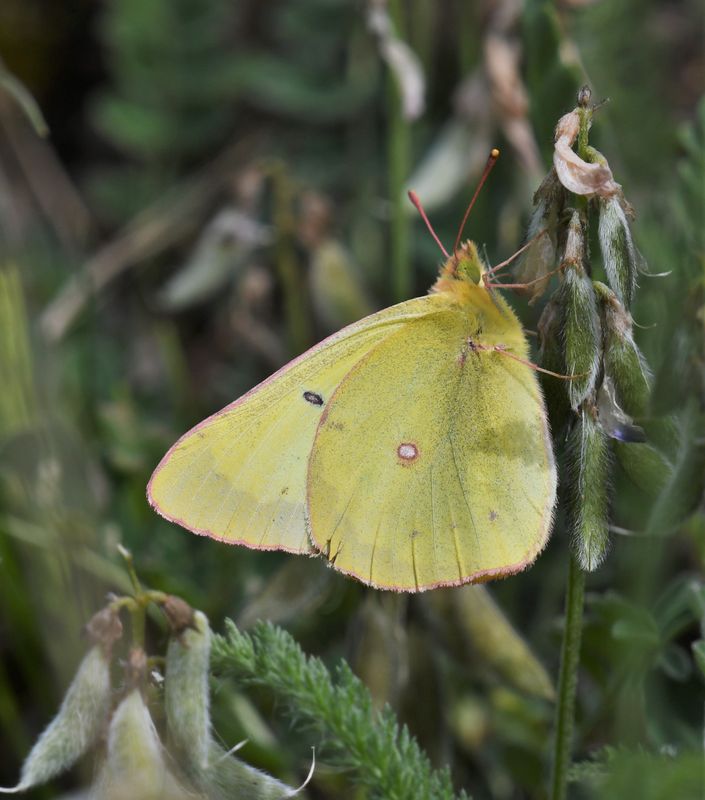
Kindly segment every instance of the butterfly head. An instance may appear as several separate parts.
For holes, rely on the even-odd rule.
[[[461,302],[468,302],[473,297],[477,303],[480,295],[490,294],[483,279],[486,268],[479,254],[476,245],[469,240],[460,245],[456,251],[445,262],[440,271],[439,277],[432,288],[433,292],[447,292]]]
[[[448,270],[456,279],[477,285],[481,282],[483,273],[485,269],[474,242],[468,240],[461,244],[448,261],[444,267],[444,271]]]

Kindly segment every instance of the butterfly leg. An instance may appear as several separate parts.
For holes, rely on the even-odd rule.
[[[482,350],[483,351],[497,352],[506,356],[536,371],[564,380],[572,380],[579,377],[583,377],[584,373],[572,375],[565,375],[545,369],[532,362],[522,358],[510,352],[507,346],[503,344],[499,344],[488,346],[477,343],[470,344],[470,340],[468,340],[471,348],[474,352]]]

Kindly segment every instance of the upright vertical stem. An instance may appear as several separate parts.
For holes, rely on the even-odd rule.
[[[387,81],[388,103],[387,146],[389,167],[388,178],[388,186],[391,208],[390,247],[393,301],[400,301],[409,297],[411,290],[411,265],[409,255],[409,241],[410,219],[404,208],[405,201],[404,188],[405,182],[408,177],[410,153],[410,130],[408,121],[404,118],[402,104],[401,93],[393,73],[388,69]],[[401,37],[403,33],[401,6],[399,0],[389,0],[389,10],[397,32]]]
[[[306,294],[303,287],[303,278],[293,245],[295,226],[293,207],[293,190],[290,178],[284,165],[275,161],[270,167],[273,182],[274,216],[276,232],[275,254],[278,277],[282,288],[287,329],[287,344],[293,354],[298,355],[311,345],[310,317],[306,304]]]
[[[567,778],[571,757],[575,709],[575,702],[581,641],[585,574],[578,565],[574,557],[570,557],[566,595],[566,605],[556,712],[554,725],[555,731],[554,753],[550,800],[564,800],[567,792]]]
[[[567,778],[571,760],[575,713],[575,703],[582,632],[585,574],[576,561],[575,557],[571,555],[569,563],[566,591],[566,605],[557,701],[554,729],[554,746],[550,796],[551,800],[565,800],[567,793]],[[584,86],[578,94],[578,108],[580,123],[577,145],[578,155],[585,160],[587,155],[589,132],[592,113],[589,87]],[[572,195],[573,206],[585,215],[586,225],[586,252],[589,239],[588,202],[586,196]],[[585,266],[590,275],[589,254],[585,260]],[[578,469],[585,468],[582,462]]]

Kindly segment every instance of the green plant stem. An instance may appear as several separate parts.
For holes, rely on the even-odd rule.
[[[588,160],[589,134],[590,124],[592,116],[592,111],[588,108],[581,108],[579,111],[580,121],[580,125],[577,143],[577,152],[580,158],[586,161]],[[574,207],[583,211],[587,219],[588,205],[588,200],[586,196],[574,194],[573,199]]]
[[[293,209],[293,185],[283,163],[275,162],[270,167],[273,182],[274,204],[274,218],[276,230],[275,258],[278,276],[282,288],[288,335],[287,340],[292,353],[298,355],[311,345],[310,315],[306,303],[306,294],[304,290],[304,281],[294,247],[294,237],[296,225]]]
[[[567,778],[571,755],[575,710],[575,701],[580,653],[582,628],[585,574],[578,565],[575,559],[570,557],[566,594],[566,605],[555,722],[554,754],[550,796],[551,800],[564,800],[567,792]]]
[[[142,592],[141,585],[134,566],[134,562],[132,554],[129,550],[122,545],[118,545],[118,551],[124,560],[125,562],[125,567],[129,577],[135,596],[139,596]]]
[[[571,555],[568,570],[565,616],[554,730],[554,746],[550,800],[564,800],[567,793],[567,779],[571,758],[575,711],[575,702],[582,630],[585,575],[575,558]],[[578,155],[585,160],[587,155],[589,130],[592,110],[582,106],[579,110],[580,122],[577,146]],[[574,207],[581,210],[588,224],[588,207],[587,198],[579,195],[573,195]],[[589,256],[585,261],[585,267],[590,271]]]
[[[410,159],[410,130],[408,121],[403,116],[401,93],[393,73],[388,69],[387,81],[388,85],[388,108],[387,143],[389,169],[388,174],[388,185],[391,208],[390,255],[392,274],[392,298],[395,302],[407,299],[411,292],[411,265],[409,255],[409,240],[410,220],[404,208],[404,185],[408,176]],[[390,0],[389,10],[398,34],[403,35],[400,0]]]
[[[144,649],[145,641],[146,615],[144,606],[138,605],[130,609],[131,621],[132,647]]]

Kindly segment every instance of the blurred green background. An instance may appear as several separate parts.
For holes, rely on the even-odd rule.
[[[697,1],[503,0],[367,3],[362,0],[113,0],[2,0],[0,19],[0,532],[0,785],[13,785],[25,752],[54,712],[84,649],[79,630],[109,592],[130,589],[115,546],[129,546],[145,584],[183,596],[219,629],[228,615],[245,628],[260,616],[287,626],[307,651],[331,659],[344,655],[371,687],[376,702],[390,701],[437,765],[451,764],[455,783],[481,798],[542,797],[553,713],[546,682],[557,674],[568,541],[560,528],[533,569],[489,588],[495,600],[536,656],[506,665],[486,641],[500,612],[493,606],[472,605],[480,626],[472,632],[448,612],[448,592],[404,599],[369,590],[310,560],[233,548],[193,536],[155,516],[144,498],[150,472],[176,437],[330,332],[368,312],[428,289],[440,255],[405,198],[405,187],[415,188],[448,247],[491,146],[503,152],[465,230],[496,264],[520,246],[533,192],[550,163],[553,127],[585,81],[608,103],[597,113],[592,136],[637,212],[634,234],[651,272],[665,277],[643,276],[634,311],[638,341],[656,376],[646,466],[636,475],[614,464],[612,553],[588,582],[587,614],[578,708],[577,758],[595,761],[582,767],[582,797],[607,761],[612,775],[596,796],[616,797],[643,785],[642,797],[673,797],[700,765],[705,694],[696,661],[704,612],[703,413],[705,126],[702,6]],[[306,771],[310,744],[270,700],[223,683],[214,702],[214,726],[227,747],[249,737],[243,758],[294,783]],[[356,797],[323,756],[312,797]],[[35,797],[48,797],[86,781],[91,760]],[[11,75],[34,96],[51,132],[42,139],[32,125],[32,108]],[[539,310],[512,298],[528,330],[535,327]],[[163,648],[164,632],[155,621],[152,647]]]

